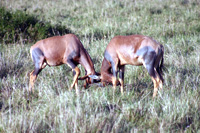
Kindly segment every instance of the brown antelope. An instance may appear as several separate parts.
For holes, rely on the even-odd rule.
[[[46,65],[51,66],[58,66],[63,64],[67,64],[68,66],[72,68],[73,73],[74,77],[73,78],[73,82],[70,88],[70,90],[75,86],[76,92],[78,92],[78,76],[80,75],[80,71],[77,65],[80,64],[83,66],[86,72],[86,76],[82,78],[87,80],[84,86],[85,87],[90,83],[92,82],[90,78],[86,78],[89,77],[87,76],[92,74],[92,75],[96,74],[93,63],[89,55],[83,46],[80,40],[73,34],[66,34],[68,35],[60,36],[56,36],[52,37],[42,40],[39,41],[31,47],[30,51],[32,59],[33,60],[35,65],[35,69],[30,73],[30,84],[29,91],[32,91],[33,86],[36,79],[38,75],[41,71]]]
[[[153,96],[154,98],[157,94],[158,88],[162,89],[162,85],[163,81],[162,72],[163,62],[164,48],[161,44],[149,37],[141,35],[131,35],[127,36],[117,36],[113,38],[107,46],[104,55],[104,57],[101,68],[101,76],[91,75],[90,76],[91,78],[96,79],[101,79],[102,82],[111,82],[115,90],[117,83],[117,77],[118,67],[119,69],[119,81],[121,85],[121,93],[123,93],[124,77],[125,64],[126,65],[128,64],[138,66],[142,65],[146,68],[148,72],[151,77],[154,84],[154,89]],[[112,73],[111,71],[112,68]]]

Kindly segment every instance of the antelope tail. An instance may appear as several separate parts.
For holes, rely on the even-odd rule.
[[[164,62],[164,56],[163,58],[164,54],[164,47],[162,47],[162,56],[160,66],[159,70],[160,69],[161,74],[163,74]]]

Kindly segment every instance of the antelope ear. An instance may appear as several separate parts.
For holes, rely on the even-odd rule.
[[[100,76],[94,75],[89,75],[89,77],[93,79],[100,80],[102,78]]]

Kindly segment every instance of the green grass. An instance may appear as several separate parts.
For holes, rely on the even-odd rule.
[[[116,35],[142,34],[150,36],[161,43],[165,47],[164,62],[166,69],[164,73],[165,84],[163,88],[155,99],[152,98],[153,90],[153,84],[150,77],[144,67],[140,67],[127,65],[125,72],[125,92],[122,96],[119,89],[114,93],[111,85],[104,87],[99,87],[95,84],[91,85],[88,89],[83,90],[83,81],[79,81],[79,87],[81,91],[80,96],[77,96],[74,89],[71,93],[68,89],[73,79],[71,70],[66,64],[58,67],[47,67],[40,73],[35,85],[35,93],[30,97],[28,96],[29,74],[34,68],[29,51],[30,47],[34,43],[20,43],[22,42],[8,43],[4,42],[0,43],[0,132],[199,132],[200,126],[200,57],[199,53],[200,49],[200,3],[196,0],[174,0],[164,1],[156,0],[128,1],[130,0],[118,1],[111,0],[75,1],[70,0],[68,1],[61,0],[57,1],[52,0],[48,1],[35,0],[31,1],[25,0],[2,0],[0,4],[13,13],[20,11],[34,16],[40,21],[47,23],[53,26],[59,25],[64,27],[77,35],[90,55],[94,62],[96,71],[100,71],[101,63],[103,59],[103,53],[107,44]],[[81,75],[84,75],[84,69],[80,65]],[[25,35],[23,39],[27,39]]]

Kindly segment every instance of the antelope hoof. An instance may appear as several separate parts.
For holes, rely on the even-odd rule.
[[[29,93],[32,94],[34,93],[34,88],[33,90],[31,86],[29,89]]]
[[[70,87],[69,90],[72,91],[72,87]]]
[[[153,98],[155,98],[157,94],[158,93],[153,93]]]
[[[80,93],[79,89],[76,89],[76,95],[79,96],[80,94]]]

